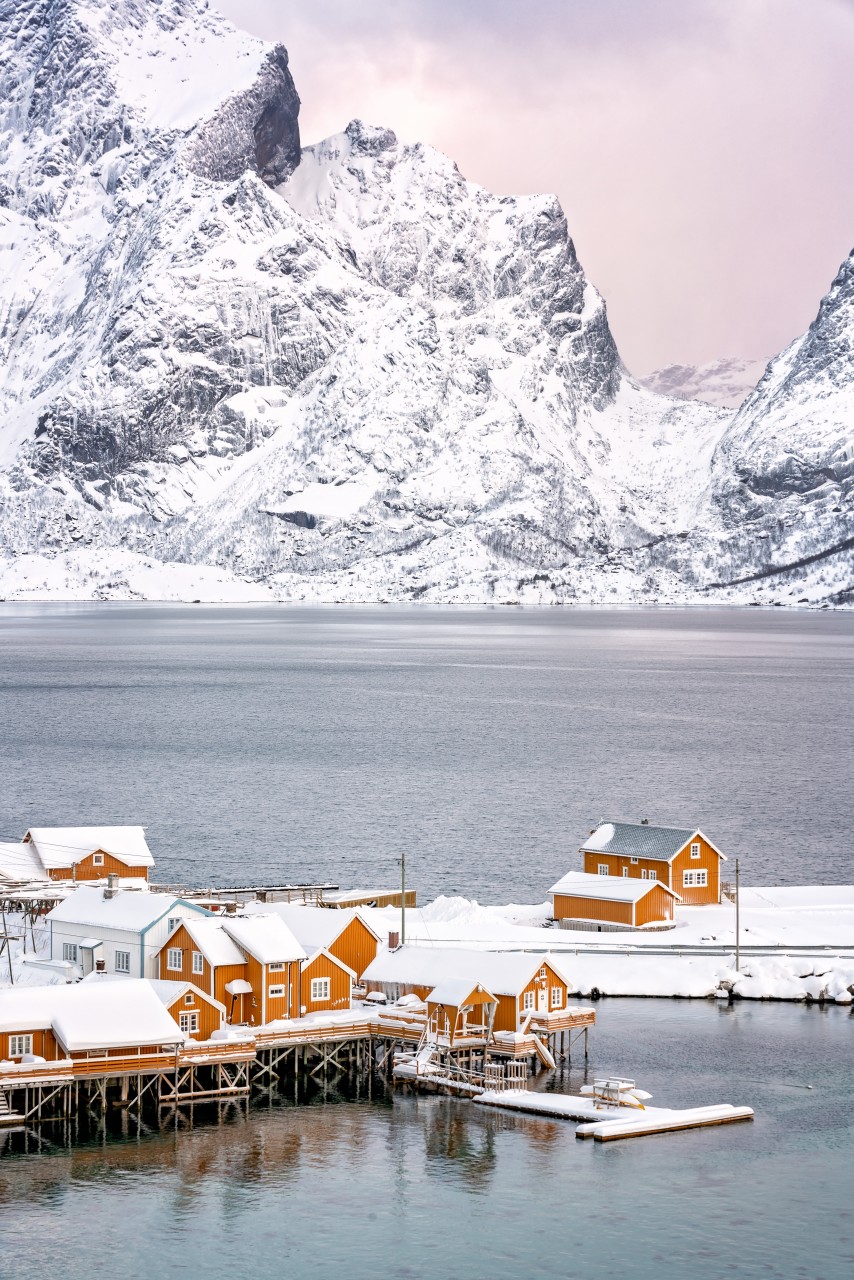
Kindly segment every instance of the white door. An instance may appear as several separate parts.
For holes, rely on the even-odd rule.
[[[547,987],[542,987],[538,988],[537,997],[537,1012],[548,1012],[547,995]]]

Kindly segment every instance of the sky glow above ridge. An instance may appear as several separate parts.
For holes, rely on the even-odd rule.
[[[671,362],[701,363],[719,356],[770,357],[805,329],[854,239],[854,80],[854,0],[525,0],[290,0],[217,0],[216,6],[240,27],[286,45],[302,102],[301,125],[304,144],[341,130],[352,117],[388,126],[403,140],[428,142],[453,157],[466,177],[502,194],[555,190],[562,201],[581,262],[607,301],[611,325],[625,362],[638,374]]]

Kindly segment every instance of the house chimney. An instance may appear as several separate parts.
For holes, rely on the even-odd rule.
[[[110,873],[107,878],[107,886],[103,892],[104,899],[107,900],[114,898],[117,894],[119,890],[119,876],[115,873]]]
[[[95,962],[95,972],[101,974],[106,974],[106,961],[102,958],[97,958]]]
[[[237,902],[227,902],[224,906],[225,914],[229,916],[235,916],[237,912]]]
[[[641,821],[641,825],[649,825],[649,819],[647,818],[642,818]]]
[[[396,950],[400,944],[400,936],[398,931],[390,931],[388,935],[388,947],[390,951]]]

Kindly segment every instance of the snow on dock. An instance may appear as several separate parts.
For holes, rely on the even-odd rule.
[[[722,1104],[684,1109],[670,1109],[654,1107],[628,1111],[624,1107],[604,1108],[593,1097],[505,1090],[500,1092],[484,1092],[472,1100],[477,1104],[523,1112],[545,1117],[586,1122],[579,1126],[576,1136],[604,1141],[655,1134],[753,1119],[754,1113],[750,1107]]]

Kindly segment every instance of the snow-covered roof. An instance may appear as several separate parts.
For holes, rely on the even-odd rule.
[[[18,881],[41,880],[48,879],[45,869],[35,849],[30,843],[20,842],[0,842],[0,880],[5,879]]]
[[[699,832],[695,829],[655,826],[645,823],[608,822],[601,824],[581,846],[581,852],[598,852],[656,860],[669,861]]]
[[[2,989],[0,993],[0,1031],[22,1031],[51,1028],[63,1048],[69,1052],[100,1048],[118,1048],[148,1045],[172,1045],[184,1043],[185,1037],[169,1014],[149,981],[145,979],[122,979],[118,981],[97,980],[71,985]]]
[[[191,982],[159,979],[147,979],[150,985],[160,1000],[167,1008],[187,992],[192,992],[194,996],[217,1007],[224,1015],[225,1006]],[[97,978],[102,975],[90,975]]]
[[[306,959],[306,953],[280,916],[275,914],[261,914],[245,917],[229,917],[223,920],[222,927],[242,949],[264,964]]]
[[[680,896],[661,881],[654,880],[571,871],[550,888],[549,893],[623,902],[637,902],[657,888],[663,889],[675,899],[681,901]]]
[[[154,860],[146,841],[144,828],[140,826],[87,827],[30,828],[24,839],[33,843],[45,869],[65,868],[81,861],[97,850],[108,853],[129,867],[154,866]]]
[[[514,952],[491,952],[439,947],[404,946],[394,951],[381,951],[363,973],[363,981],[399,984],[435,988],[450,981],[464,980],[471,987],[477,982],[496,995],[517,995],[527,985],[545,961],[555,966],[552,955]]]
[[[269,904],[257,903],[247,904],[243,914],[247,916],[274,913],[280,916],[301,945],[309,951],[328,948],[357,916],[379,942],[379,936],[358,911],[351,909],[332,909],[313,906],[282,902]]]
[[[238,965],[245,964],[245,956],[223,927],[223,921],[218,918],[195,917],[182,919],[176,930],[183,926],[209,964],[214,968],[225,965]]]
[[[171,894],[154,893],[143,890],[117,890],[113,897],[106,897],[104,888],[98,886],[82,885],[50,911],[46,917],[49,921],[99,926],[141,933],[170,911],[178,902],[187,907],[191,905]],[[202,908],[192,907],[194,911],[204,914]]]
[[[429,993],[427,998],[430,1003],[440,1004],[449,1007],[458,1008],[462,1005],[472,1002],[472,997],[486,997],[486,1002],[494,1001],[494,997],[479,982],[472,983],[468,978],[446,979]],[[484,1003],[483,999],[474,1002]]]

